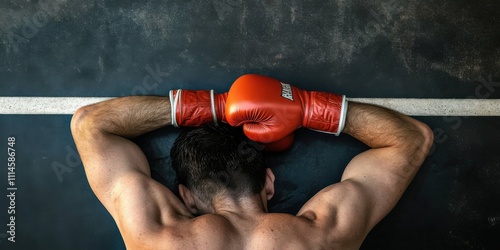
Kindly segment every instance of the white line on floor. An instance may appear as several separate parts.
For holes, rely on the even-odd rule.
[[[349,98],[349,101],[353,101],[374,104],[393,109],[410,116],[500,116],[500,99],[431,99],[409,98]],[[0,97],[0,114],[29,114],[33,115],[46,114],[72,114],[80,107],[109,99],[113,97]]]

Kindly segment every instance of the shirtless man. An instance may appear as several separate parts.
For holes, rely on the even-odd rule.
[[[115,220],[128,249],[358,249],[369,232],[395,206],[429,152],[433,138],[431,130],[424,124],[414,119],[380,107],[352,102],[347,103],[341,96],[329,93],[303,91],[268,77],[253,75],[245,75],[237,80],[227,95],[210,95],[205,92],[185,91],[181,94],[174,91],[169,97],[137,96],[118,98],[80,108],[72,118],[71,129],[91,188]],[[289,135],[299,126],[331,133],[346,133],[368,145],[370,149],[354,157],[344,170],[341,181],[324,188],[307,202],[296,215],[267,212],[267,203],[274,193],[274,174],[263,166],[260,155],[238,157],[241,151],[260,153],[243,139],[233,135],[229,128],[206,127],[180,136],[172,150],[172,160],[180,182],[179,191],[182,201],[167,188],[151,178],[150,169],[144,153],[129,139],[171,124],[187,126],[210,122],[212,117],[236,125],[244,124],[244,132],[251,139],[265,143],[276,141]],[[227,171],[227,167],[216,167],[223,163],[238,171]],[[182,115],[188,114],[203,118],[194,120]],[[213,173],[196,172],[204,167]],[[244,150],[238,147],[238,143],[246,144]],[[196,101],[203,112],[196,111]],[[220,173],[226,174],[226,178],[218,178]],[[203,165],[212,164],[213,168]]]

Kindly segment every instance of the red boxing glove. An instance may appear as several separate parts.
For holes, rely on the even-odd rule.
[[[176,90],[171,90],[169,93],[171,107],[172,123],[175,127],[184,126],[200,126],[203,124],[213,123],[217,125],[219,120],[220,121],[226,122],[224,111],[227,95],[227,93],[219,94],[215,94],[213,90],[183,90],[180,89]]]
[[[342,132],[345,123],[347,110],[347,100],[345,96],[331,93],[312,91],[304,91],[270,77],[250,74],[239,77],[233,84],[228,94],[225,113],[228,123],[233,126],[243,125],[244,132],[252,140],[265,143],[279,141],[292,133],[300,126],[323,132],[338,135]]]
[[[175,127],[186,126],[191,126],[193,127],[211,123],[218,124],[218,121],[226,122],[225,113],[225,106],[227,97],[227,93],[219,94],[215,94],[213,90],[170,90],[169,95],[171,106],[172,123]],[[292,134],[282,140],[271,143],[264,144],[264,151],[273,152],[279,152],[290,148],[293,143],[294,135]]]

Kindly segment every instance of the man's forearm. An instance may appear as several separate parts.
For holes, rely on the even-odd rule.
[[[412,164],[419,165],[427,155],[427,149],[421,146],[429,144],[428,141],[432,136],[429,128],[424,124],[412,118],[391,110],[373,105],[350,102],[348,108],[346,125],[343,132],[349,134],[372,148],[395,147],[400,148],[401,156],[407,157]]]
[[[117,98],[94,104],[79,109],[75,115],[79,120],[74,122],[82,122],[87,129],[97,129],[100,131],[128,138],[132,138],[137,136],[171,124],[170,103],[168,97],[154,96],[132,96],[128,97]]]
[[[419,133],[419,132],[415,125],[416,120],[391,110],[368,104],[349,102],[346,124],[345,128],[343,132],[348,134],[358,139],[372,148],[377,148],[391,146],[411,140],[412,136]]]

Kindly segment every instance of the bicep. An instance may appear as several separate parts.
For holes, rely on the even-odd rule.
[[[392,210],[399,200],[416,173],[419,167],[411,164],[411,158],[408,158],[399,148],[387,147],[388,148],[371,149],[353,158],[344,171],[341,182],[350,181],[357,183],[359,191],[358,192],[362,199],[360,204],[367,215],[366,228],[368,232]]]
[[[135,143],[125,138],[109,134],[97,132],[93,134],[89,131],[85,134],[76,136],[75,141],[82,160],[89,183],[93,191],[115,220],[121,230],[129,230],[136,231],[153,229],[155,225],[166,225],[174,223],[179,218],[191,215],[179,199],[166,187],[151,178],[149,165],[143,152]],[[77,136],[89,136],[86,141]]]
[[[131,141],[121,137],[97,131],[90,130],[75,135],[75,142],[83,164],[88,181],[93,191],[106,208],[111,212],[114,210],[113,201],[117,188],[121,178],[130,174],[138,173],[150,176],[149,166],[145,156],[137,145]]]
[[[342,182],[331,185],[323,189],[314,196],[302,207],[296,216],[302,216],[310,220],[323,236],[329,244],[340,244],[348,242],[361,242],[365,236],[365,228],[369,219],[367,208],[367,201],[361,187],[357,182],[351,180],[347,180]]]
[[[162,233],[175,227],[175,225],[184,220],[193,218],[193,216],[179,199],[166,187],[145,175],[141,174],[134,174],[121,178],[119,186],[119,192],[114,200],[115,212],[113,216],[121,233],[126,243],[137,242],[145,244],[147,238],[150,241],[156,237],[162,237]]]
[[[333,237],[333,241],[340,239],[361,242],[368,233],[380,220],[386,216],[395,205],[403,193],[413,176],[414,171],[405,171],[405,159],[397,157],[397,149],[391,148],[369,149],[353,158],[344,171],[341,182],[332,185],[322,190],[303,206],[298,215],[312,213],[315,222]],[[392,171],[395,169],[401,169],[401,171]]]

